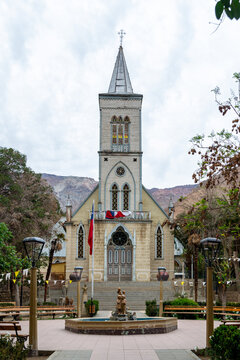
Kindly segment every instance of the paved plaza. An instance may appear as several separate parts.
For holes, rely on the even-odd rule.
[[[196,347],[204,349],[206,342],[206,320],[178,320],[178,329],[172,332],[166,334],[126,335],[111,336],[109,335],[99,335],[77,334],[64,330],[65,320],[38,320],[38,338],[39,350],[56,350],[56,352],[50,356],[49,360],[71,359],[94,360],[167,360],[184,360],[199,359],[188,351]],[[21,321],[23,332],[28,331],[28,321]],[[221,323],[216,321],[215,328]],[[98,316],[106,316],[100,312]]]

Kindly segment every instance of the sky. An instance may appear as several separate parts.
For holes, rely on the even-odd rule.
[[[143,94],[142,126],[143,162],[143,184],[148,188],[165,188],[192,183],[192,174],[197,167],[198,157],[187,155],[191,145],[189,140],[197,134],[204,134],[230,127],[231,117],[222,117],[217,108],[212,90],[216,85],[220,86],[223,101],[237,88],[231,74],[240,70],[239,22],[227,19],[217,28],[214,12],[215,0],[169,0],[164,2],[157,0],[18,0],[12,1],[0,0],[0,146],[14,148],[27,156],[27,163],[35,172],[69,176],[87,176],[98,180],[99,117],[98,93],[107,92],[119,46],[119,30],[124,29],[123,49],[134,92]]]

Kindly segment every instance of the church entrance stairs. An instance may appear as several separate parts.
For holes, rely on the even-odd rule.
[[[109,281],[107,282],[95,282],[94,287],[94,299],[99,300],[99,310],[110,311],[115,309],[117,296],[117,291],[119,287],[123,290],[125,290],[127,303],[127,307],[132,311],[145,310],[145,301],[156,299],[159,303],[159,282],[156,281],[152,282],[141,282],[123,281],[119,282],[115,281]],[[170,281],[164,284],[164,300],[172,300],[174,297],[174,290]],[[76,296],[76,292],[71,292],[68,296],[73,298],[75,305],[77,301]],[[91,299],[91,283],[88,283],[88,298]]]

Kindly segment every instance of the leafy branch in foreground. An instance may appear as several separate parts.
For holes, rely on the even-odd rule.
[[[220,20],[226,15],[230,20],[234,19],[238,20],[240,17],[240,1],[238,0],[218,0],[215,6],[215,14],[217,19]]]

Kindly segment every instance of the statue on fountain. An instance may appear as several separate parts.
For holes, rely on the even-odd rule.
[[[121,288],[118,288],[117,293],[117,297],[116,308],[115,312],[112,312],[110,319],[110,320],[115,321],[121,321],[132,320],[136,320],[136,314],[129,311],[127,311],[126,304],[126,298],[124,289],[122,292]]]
[[[118,294],[117,299],[116,310],[117,314],[125,315],[126,313],[126,302],[125,291],[121,291],[121,290],[119,287],[117,293]]]

